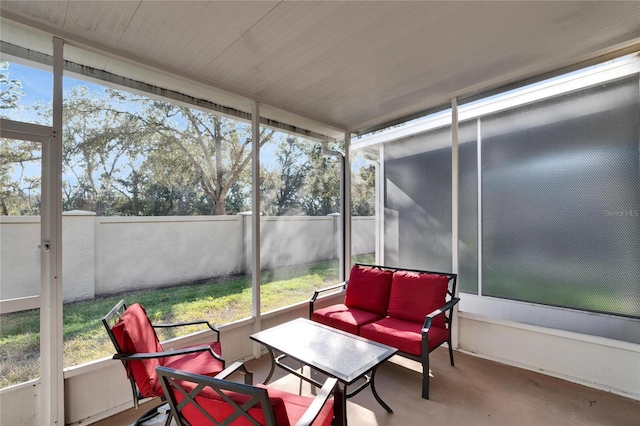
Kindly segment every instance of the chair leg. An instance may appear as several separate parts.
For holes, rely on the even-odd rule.
[[[167,410],[166,417],[165,426],[170,426],[170,425],[172,421],[172,412],[170,409],[168,412]]]
[[[162,406],[166,403],[164,401],[163,403],[151,409],[146,412],[140,417],[137,419],[133,426],[139,426],[145,422],[155,417],[159,414],[158,409],[158,408]]]
[[[429,400],[429,385],[430,373],[429,360],[429,356],[428,352],[423,352],[422,359],[423,374],[422,383],[422,398]]]
[[[450,361],[451,366],[455,366],[454,363],[453,350],[450,338],[448,341],[448,345]]]

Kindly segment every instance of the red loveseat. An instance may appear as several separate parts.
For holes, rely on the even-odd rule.
[[[352,268],[348,282],[315,291],[310,301],[310,319],[317,322],[397,348],[399,355],[421,362],[423,369],[422,398],[429,399],[429,353],[444,343],[448,343],[451,366],[454,366],[453,354],[450,331],[453,318],[453,308],[460,300],[456,295],[457,274],[397,268],[376,265],[356,264]],[[341,287],[346,289],[344,302],[316,310],[314,304],[320,294]]]

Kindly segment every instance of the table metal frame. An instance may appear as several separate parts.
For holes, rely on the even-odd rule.
[[[290,359],[330,377],[335,377],[339,382],[334,395],[336,411],[335,416],[338,424],[346,424],[346,399],[354,396],[370,385],[374,398],[387,412],[392,413],[392,409],[381,399],[375,387],[375,375],[378,367],[397,352],[396,348],[385,345],[302,318],[299,318],[251,335],[251,339],[265,346],[271,358],[271,368],[264,382],[265,385],[270,381],[277,366],[301,379],[318,387],[322,387],[322,383],[304,375],[290,366],[283,363],[284,359]],[[353,363],[353,356],[358,354],[358,350],[370,357],[361,362],[356,358],[354,367],[349,371],[341,370],[340,366],[322,361],[323,353],[327,356],[327,351],[339,357],[347,357]],[[347,387],[362,379],[365,380],[355,390],[348,392]],[[332,341],[342,343],[339,347],[332,347]],[[323,338],[314,339],[317,334]]]

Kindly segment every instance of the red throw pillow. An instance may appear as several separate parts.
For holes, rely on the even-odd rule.
[[[423,323],[425,319],[426,315],[445,305],[449,279],[445,275],[427,274],[423,274],[405,271],[396,271],[393,276],[391,290],[389,300],[389,316],[396,318],[419,323]],[[444,328],[445,326],[444,316],[439,316],[433,319],[432,326]]]
[[[393,275],[393,271],[357,265],[354,265],[351,270],[345,297],[345,305],[381,315],[386,317]]]

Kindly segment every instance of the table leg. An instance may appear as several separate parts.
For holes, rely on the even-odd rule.
[[[346,384],[343,390],[340,383],[338,383],[334,389],[334,419],[333,426],[347,426],[347,415],[346,410],[347,406],[346,389]]]
[[[273,375],[275,370],[276,362],[275,355],[273,349],[269,347],[267,347],[267,349],[271,358],[271,367],[268,375],[262,384],[267,385]]]
[[[389,413],[393,413],[393,410],[381,399],[376,390],[375,385],[375,376],[377,368],[377,367],[372,370],[370,384],[372,392],[375,398],[382,407]]]

